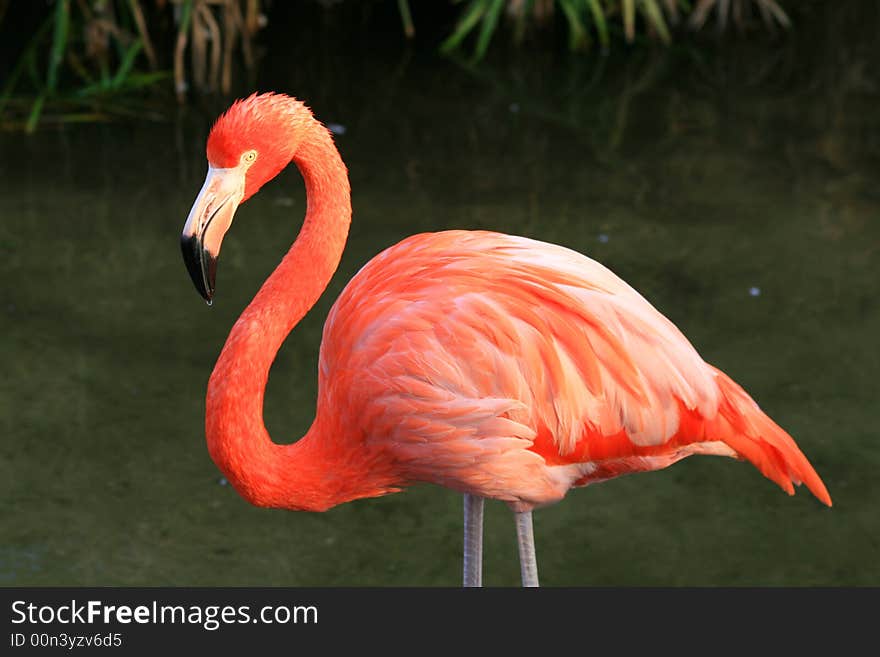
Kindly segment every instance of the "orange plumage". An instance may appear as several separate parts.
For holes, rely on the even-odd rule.
[[[364,441],[380,445],[396,465],[399,486],[412,481],[429,481],[474,494],[508,501],[517,511],[557,501],[571,488],[622,474],[662,468],[692,453],[746,457],[786,490],[803,480],[824,503],[831,503],[826,490],[792,440],[727,376],[703,362],[683,335],[634,290],[597,262],[556,245],[489,232],[450,231],[412,236],[376,257],[347,285],[327,319],[320,356],[319,408],[329,408]]]
[[[471,495],[505,500],[518,514],[559,500],[572,488],[629,473],[660,469],[693,453],[745,458],[789,493],[802,481],[823,504],[832,504],[826,488],[789,435],[774,423],[734,381],[703,361],[677,328],[628,285],[599,263],[561,246],[485,231],[453,231],[415,235],[377,255],[349,283],[327,317],[320,354],[318,402],[315,421],[303,439],[284,446],[272,442],[262,422],[263,393],[272,361],[283,340],[325,289],[344,249],[351,213],[347,173],[329,134],[300,102],[270,93],[237,102],[216,124],[209,140],[209,176],[184,230],[184,253],[197,286],[209,300],[213,292],[213,268],[222,236],[210,224],[229,227],[235,208],[293,159],[305,178],[309,209],[298,239],[233,328],[209,382],[206,425],[210,454],[239,492],[253,504],[318,511],[352,499],[385,494],[417,482],[433,482]]]

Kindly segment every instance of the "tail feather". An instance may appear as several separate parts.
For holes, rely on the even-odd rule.
[[[830,507],[832,502],[824,483],[791,437],[762,411],[743,389],[725,374],[716,369],[718,383],[721,393],[718,414],[709,424],[705,433],[723,441],[743,458],[748,460],[764,475],[776,483],[790,495],[794,493],[794,485],[805,484],[818,500]]]

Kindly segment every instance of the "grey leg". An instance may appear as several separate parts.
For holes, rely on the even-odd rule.
[[[484,499],[482,497],[464,494],[464,551],[463,587],[482,587],[482,552]]]
[[[518,543],[523,587],[539,587],[538,577],[532,518],[531,510],[527,512],[515,513]]]

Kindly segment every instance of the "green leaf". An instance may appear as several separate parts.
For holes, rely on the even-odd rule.
[[[181,5],[179,27],[179,32],[184,32],[188,31],[190,24],[193,6],[193,0],[184,0]]]
[[[588,40],[587,31],[572,0],[557,0],[567,20],[569,29],[569,49],[575,50],[586,45]]]
[[[634,24],[635,26],[635,0],[622,0],[624,29],[627,42],[631,43],[634,39],[635,33]]]
[[[123,86],[128,89],[134,89],[147,87],[166,80],[171,77],[171,71],[154,71],[156,72],[136,73],[132,73],[126,77]]]
[[[646,17],[648,22],[652,24],[657,32],[665,43],[669,43],[671,38],[662,13],[660,7],[657,5],[656,0],[641,0],[640,5],[642,12]]]
[[[70,18],[70,9],[69,0],[56,0],[56,7],[53,37],[49,60],[46,86],[50,94],[54,92],[57,86],[59,69],[63,60],[68,41]]]
[[[47,92],[44,91],[40,96],[39,95],[33,105],[26,122],[25,129],[26,133],[31,134],[35,131],[37,125],[41,114],[46,97]]]
[[[455,49],[480,20],[488,7],[488,2],[485,0],[473,0],[463,14],[452,34],[440,45],[440,50],[445,53]]]
[[[480,60],[484,56],[497,25],[498,19],[503,8],[505,0],[492,0],[491,4],[483,20],[483,25],[477,43],[474,54],[474,60]]]
[[[415,35],[415,31],[408,0],[398,0],[397,4],[405,35],[408,39],[412,39]]]
[[[133,91],[151,86],[157,83],[168,79],[172,74],[167,71],[160,71],[143,73],[134,72],[121,79],[119,83],[113,87],[109,87],[105,84],[98,82],[81,87],[75,92],[75,97],[82,98],[88,98],[89,96],[106,94],[112,92]]]
[[[600,4],[599,0],[585,0],[588,6],[592,15],[599,36],[599,40],[604,51],[609,48],[609,34],[604,12]]]
[[[131,72],[135,60],[137,56],[143,48],[143,44],[141,40],[137,38],[126,51],[118,69],[110,84],[111,88],[118,88],[125,79]]]
[[[791,27],[791,23],[789,18],[783,9],[773,0],[757,0],[758,4],[763,7],[766,7],[767,11],[773,15],[783,28],[787,29]]]

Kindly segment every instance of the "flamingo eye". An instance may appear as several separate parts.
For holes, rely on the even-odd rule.
[[[254,150],[249,150],[242,155],[241,160],[243,162],[249,164],[253,163],[257,157],[257,152]]]

